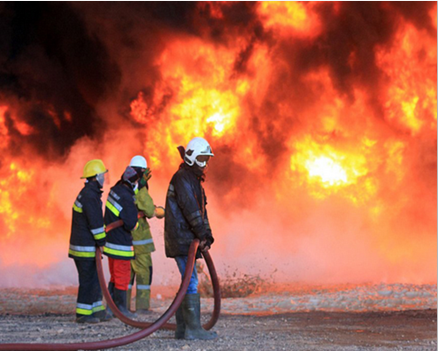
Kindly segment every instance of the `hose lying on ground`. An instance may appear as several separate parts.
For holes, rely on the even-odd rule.
[[[183,300],[190,281],[192,271],[194,267],[196,252],[199,245],[199,240],[195,239],[190,246],[187,264],[180,288],[175,298],[170,306],[162,316],[154,323],[149,327],[132,334],[118,338],[94,342],[74,343],[64,343],[40,344],[26,343],[4,344],[0,344],[0,350],[23,351],[36,351],[53,350],[66,351],[107,349],[124,345],[137,341],[151,334],[161,328],[171,317],[176,311]],[[96,259],[96,262],[101,260]]]
[[[189,249],[187,264],[180,287],[176,296],[172,303],[163,315],[153,323],[139,322],[131,320],[123,315],[117,308],[111,298],[105,282],[101,261],[102,257],[100,248],[97,250],[96,263],[100,284],[104,295],[107,302],[114,314],[118,317],[125,323],[142,329],[142,330],[132,334],[118,338],[94,342],[74,343],[55,343],[51,344],[39,343],[22,343],[0,344],[0,350],[23,351],[36,351],[53,350],[66,351],[107,349],[124,345],[137,341],[148,336],[161,328],[174,330],[177,325],[166,323],[178,309],[183,300],[189,284],[192,272],[194,268],[196,253],[199,246],[199,240],[195,239],[192,243]],[[210,321],[203,326],[207,330],[212,328],[219,318],[221,297],[219,283],[216,271],[211,257],[208,251],[202,252],[210,273],[214,294],[214,310]],[[123,225],[123,221],[120,220],[109,225],[106,229],[107,232],[115,227]],[[145,215],[140,211],[139,217]]]
[[[153,323],[133,320],[125,316],[117,307],[114,303],[109,293],[103,272],[101,260],[97,260],[96,264],[100,285],[104,296],[108,306],[112,311],[116,317],[124,323],[133,327],[142,329],[150,327]],[[209,321],[203,325],[203,328],[207,330],[211,329],[216,323],[220,315],[221,297],[220,287],[218,277],[211,257],[208,251],[202,252],[210,273],[214,296],[214,307],[212,315]],[[174,330],[176,329],[176,324],[167,323],[162,326],[163,329]]]
[[[106,284],[101,261],[96,259],[96,265],[100,286],[107,304],[116,317],[126,324],[141,329],[148,328],[154,323],[133,320],[127,317],[122,313],[120,311],[114,303],[111,297]],[[214,297],[214,309],[211,318],[207,323],[203,325],[203,328],[207,330],[211,329],[216,323],[219,317],[220,312],[221,296],[219,281],[212,259],[208,251],[201,251],[202,254],[205,260],[210,274]],[[118,220],[108,225],[105,230],[108,232],[113,229],[123,225],[123,220]],[[176,329],[176,324],[167,323],[162,326],[163,329],[174,330]],[[139,218],[144,217],[144,213],[140,211],[138,215]]]

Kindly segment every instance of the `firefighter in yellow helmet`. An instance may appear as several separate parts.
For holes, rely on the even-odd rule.
[[[135,257],[131,262],[131,280],[129,286],[127,304],[129,309],[131,300],[131,289],[136,281],[136,312],[140,314],[148,313],[150,306],[150,298],[152,278],[152,259],[151,254],[155,248],[148,221],[146,220],[154,217],[159,218],[164,218],[164,208],[155,206],[152,198],[149,193],[148,181],[151,177],[151,171],[148,167],[146,159],[142,156],[138,155],[132,158],[129,165],[136,170],[141,177],[138,183],[138,187],[135,191],[136,195],[136,205],[139,211],[144,212],[144,217],[139,218],[138,223],[138,228],[132,232]]]
[[[76,322],[81,323],[97,323],[101,321],[106,321],[111,319],[102,303],[102,293],[99,284],[95,261],[96,253],[96,246],[100,247],[105,244],[106,234],[105,234],[101,199],[103,186],[105,181],[105,175],[108,171],[102,161],[97,158],[86,163],[81,179],[85,179],[85,184],[76,199],[73,205],[72,221],[70,241],[68,256],[74,260],[78,273],[79,281],[79,285],[76,308]]]

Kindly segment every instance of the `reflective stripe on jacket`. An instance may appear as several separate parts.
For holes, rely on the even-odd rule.
[[[68,256],[75,259],[95,259],[96,245],[103,246],[105,242],[106,236],[104,226],[101,197],[102,193],[96,181],[91,181],[86,183],[74,202],[72,213],[72,221],[69,252],[68,250]]]
[[[123,221],[123,225],[113,229],[108,232],[105,246],[103,250],[103,253],[108,256],[116,259],[129,260],[134,258],[134,252],[131,233],[138,225],[137,221],[138,211],[135,205],[135,199],[134,192],[130,186],[120,180],[110,191],[107,199],[104,218],[105,225],[108,225],[116,221],[121,220]]]

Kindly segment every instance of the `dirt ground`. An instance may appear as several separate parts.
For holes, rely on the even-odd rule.
[[[172,331],[160,330],[143,339],[128,345],[112,348],[116,350],[205,350],[231,350],[235,351],[252,350],[429,350],[437,350],[437,311],[432,309],[391,312],[300,312],[265,316],[253,315],[222,315],[214,329],[220,336],[214,341],[196,341],[174,340]],[[43,314],[39,315],[11,314],[0,314],[0,343],[71,343],[104,340],[131,334],[139,330],[125,325],[118,320],[92,325],[82,325],[75,323],[73,314]],[[153,321],[161,315],[154,312],[141,320]],[[202,318],[209,318],[207,313]],[[175,321],[173,316],[170,321]]]
[[[196,341],[174,340],[173,331],[160,330],[145,338],[133,343],[113,348],[113,350],[135,350],[166,351],[189,350],[199,351],[220,350],[240,351],[289,350],[416,350],[437,351],[437,328],[436,287],[385,286],[374,291],[369,287],[339,287],[328,289],[301,286],[296,289],[289,287],[288,292],[273,291],[260,294],[252,294],[243,298],[223,298],[221,304],[221,315],[213,330],[218,333],[218,338],[211,341]],[[5,343],[76,343],[108,340],[136,333],[139,329],[128,326],[116,319],[108,322],[91,325],[76,324],[74,314],[77,286],[59,289],[0,289],[0,351]],[[151,299],[152,311],[149,315],[140,317],[139,320],[152,322],[158,319],[170,305],[176,289],[155,287]],[[202,321],[207,322],[213,309],[213,298],[202,297]],[[403,304],[405,300],[404,306],[415,306],[396,310],[378,310],[384,307]],[[329,301],[332,306],[342,306],[341,310],[323,310]],[[373,302],[371,310],[352,309],[366,306],[369,301]],[[318,299],[322,304],[307,303],[313,299]],[[169,322],[175,323],[173,316]],[[348,300],[347,306],[341,304]],[[297,302],[291,305],[291,299]]]

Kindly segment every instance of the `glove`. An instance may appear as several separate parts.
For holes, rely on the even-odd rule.
[[[210,234],[209,236],[205,236],[204,239],[201,240],[199,247],[201,251],[205,251],[210,249],[211,246],[214,241],[214,239]]]
[[[139,186],[142,187],[147,186],[147,182],[152,176],[151,172],[152,173],[150,168],[146,168],[146,169],[142,177],[139,181]]]
[[[152,176],[152,172],[150,168],[149,167],[147,168],[146,169],[143,175],[143,179],[147,182]]]
[[[154,214],[156,218],[160,218],[158,219],[164,218],[165,214],[165,208],[161,206],[155,206]]]
[[[211,247],[212,243],[213,245],[214,240],[213,236],[209,236],[206,238],[207,244],[208,245],[206,246]]]

